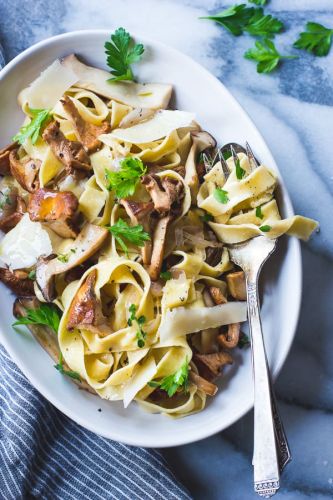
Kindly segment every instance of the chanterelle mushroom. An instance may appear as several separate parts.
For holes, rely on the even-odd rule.
[[[26,210],[26,206],[24,201],[18,194],[18,189],[14,186],[7,186],[3,183],[0,182],[0,230],[6,233],[15,227],[21,219]]]
[[[18,149],[13,150],[9,153],[10,169],[11,174],[24,189],[29,192],[33,192],[38,189],[39,185],[38,175],[41,162],[40,160],[35,160],[28,157],[20,159],[18,155]]]
[[[78,199],[71,191],[63,191],[61,192],[48,189],[39,189],[34,193],[29,196],[28,211],[31,221],[46,222],[52,230],[62,237],[65,238],[75,238],[78,232],[74,225],[73,219],[78,207]]]
[[[223,334],[218,335],[217,340],[219,344],[222,348],[230,349],[234,348],[238,345],[240,334],[240,323],[234,323],[229,325],[228,324],[228,329],[226,333],[221,333]]]
[[[26,296],[30,296],[34,295],[34,290],[33,281],[28,277],[28,273],[24,271],[20,270],[16,270],[12,271],[6,268],[0,268],[0,281],[2,282],[9,288],[17,295]]]
[[[192,370],[189,373],[189,377],[191,381],[192,382],[201,390],[206,394],[210,396],[214,396],[218,390],[218,387],[214,384],[213,383],[208,381],[204,378],[199,375]]]
[[[154,204],[151,202],[137,202],[132,200],[122,199],[121,198],[120,203],[125,209],[127,214],[130,218],[133,225],[141,224],[146,232],[150,233],[150,222],[151,214],[154,209]],[[141,250],[143,264],[148,265],[151,260],[152,244],[151,240],[147,240]]]
[[[107,229],[93,224],[87,223],[83,228],[72,245],[71,249],[66,256],[65,261],[54,256],[48,257],[39,257],[36,268],[36,282],[42,294],[46,301],[51,302],[55,297],[55,286],[54,279],[56,275],[63,273],[79,265],[85,261],[101,247],[109,233]]]
[[[83,119],[75,105],[71,99],[66,94],[61,101],[65,110],[70,117],[75,129],[76,134],[89,154],[94,152],[101,147],[102,143],[98,138],[99,135],[108,133],[111,129],[110,123],[105,121],[100,125],[95,125],[87,122]]]
[[[18,147],[18,143],[17,142],[13,142],[0,150],[0,175],[4,176],[10,174],[10,163],[9,158],[10,152]]]
[[[58,159],[62,163],[64,164],[68,173],[72,173],[72,171],[76,169],[86,171],[91,170],[90,159],[81,142],[77,141],[71,141],[66,139],[60,128],[59,122],[53,121],[44,129],[43,138],[50,146],[53,153]]]
[[[194,358],[194,362],[198,369],[200,374],[207,380],[212,381],[221,374],[222,369],[224,365],[233,363],[233,359],[231,355],[226,351],[221,351],[217,353],[207,354],[195,354]]]

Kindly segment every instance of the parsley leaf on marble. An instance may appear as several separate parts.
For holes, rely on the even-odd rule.
[[[158,387],[163,390],[167,392],[168,396],[171,397],[180,389],[184,390],[185,394],[188,390],[188,383],[189,365],[187,357],[182,366],[173,374],[166,376],[159,381],[152,381],[147,384],[151,387]]]
[[[124,28],[120,27],[111,35],[111,41],[107,41],[104,46],[107,57],[107,63],[111,70],[110,73],[114,76],[107,81],[112,82],[122,80],[127,80],[134,81],[134,76],[130,65],[140,60],[144,51],[144,46],[141,44],[135,44],[131,36]]]
[[[259,6],[263,6],[267,4],[267,0],[249,0],[250,3],[253,3]]]
[[[252,60],[257,62],[257,73],[269,73],[273,71],[278,65],[282,59],[293,59],[298,57],[296,56],[289,56],[281,55],[276,48],[272,40],[266,39],[261,41],[257,40],[255,43],[255,48],[249,49],[243,56],[247,59]]]
[[[32,144],[35,144],[38,138],[41,134],[42,128],[51,117],[50,111],[46,109],[31,109],[30,107],[29,112],[32,116],[31,121],[26,125],[22,126],[17,134],[13,137],[13,141],[16,141],[23,145],[26,139],[31,138]]]
[[[308,22],[306,26],[307,31],[300,33],[298,40],[294,44],[294,48],[306,50],[319,57],[325,56],[329,53],[332,43],[333,29],[327,28],[320,24],[313,22]]]
[[[214,198],[218,201],[223,204],[227,204],[229,200],[228,193],[228,192],[220,188],[216,188],[214,192]]]
[[[274,35],[281,32],[284,28],[284,24],[278,19],[269,14],[268,15],[264,14],[263,8],[258,8],[250,19],[248,23],[243,30],[253,36],[275,37]]]

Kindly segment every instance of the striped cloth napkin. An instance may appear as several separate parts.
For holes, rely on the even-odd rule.
[[[155,450],[131,447],[97,436],[81,427],[65,416],[43,398],[30,384],[0,344],[0,499],[24,500],[29,499],[57,500],[126,499],[131,500],[156,499],[175,500],[190,499],[188,492],[178,482],[160,453]],[[0,68],[3,60],[3,53],[0,45]]]

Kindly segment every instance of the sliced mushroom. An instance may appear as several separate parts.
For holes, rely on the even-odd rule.
[[[230,295],[237,300],[243,301],[247,300],[246,286],[245,275],[243,271],[236,271],[238,272],[233,272],[226,275],[226,279]]]
[[[202,131],[191,132],[192,141],[192,145],[188,156],[185,165],[185,180],[187,184],[191,189],[192,201],[196,200],[199,188],[199,178],[196,165],[197,163],[197,158],[198,154],[208,148],[216,147],[216,141],[208,132]]]
[[[189,372],[189,379],[201,390],[206,394],[210,396],[214,396],[217,392],[218,391],[218,387],[214,384],[205,379],[196,373],[193,370]]]
[[[24,201],[18,194],[18,189],[13,186],[5,186],[3,189],[1,185],[0,194],[1,207],[0,210],[0,230],[6,233],[15,227],[21,219],[26,210],[26,206]]]
[[[10,174],[10,163],[9,158],[10,152],[18,147],[18,143],[17,142],[13,142],[4,148],[0,150],[0,175],[2,176]]]
[[[89,274],[81,285],[74,298],[69,310],[67,329],[72,330],[75,328],[80,328],[97,332],[102,336],[104,336],[112,332],[111,328],[106,324],[106,319],[103,314],[101,301],[97,298],[94,287],[95,288],[97,277],[97,270],[95,269]]]
[[[217,340],[220,346],[225,349],[230,349],[234,348],[238,345],[240,334],[240,323],[234,323],[229,325],[228,324],[228,329],[226,333],[221,333],[223,334],[218,335]]]
[[[31,193],[38,189],[39,185],[38,175],[41,163],[41,160],[35,160],[30,158],[26,158],[20,159],[18,155],[18,149],[11,151],[9,155],[10,167],[11,174],[17,181],[22,187],[22,188]]]
[[[53,256],[39,258],[37,263],[36,272],[36,282],[42,294],[46,301],[51,302],[55,297],[55,276],[59,274],[64,273],[73,268],[79,265],[93,255],[103,244],[109,233],[107,229],[93,224],[87,223],[83,228],[73,243],[72,247],[67,256],[68,258],[66,263]]]
[[[194,354],[194,362],[198,369],[201,376],[210,381],[214,380],[216,378],[220,375],[222,370],[225,365],[233,363],[233,359],[231,355],[226,351],[221,351],[217,353],[205,354]]]
[[[33,281],[28,277],[28,273],[22,270],[16,270],[12,271],[7,268],[0,268],[0,280],[17,295],[26,296],[34,296],[34,286]]]
[[[184,188],[182,182],[170,177],[160,177],[154,174],[148,174],[143,177],[141,181],[150,195],[154,204],[154,208],[159,214],[164,215],[167,213],[171,213],[175,215],[176,210],[179,209],[180,203],[184,196]]]
[[[137,124],[147,120],[151,118],[155,114],[156,110],[150,108],[146,108],[138,107],[139,108],[135,108],[127,114],[125,116],[121,121],[118,127],[121,128],[126,128],[131,127]]]
[[[171,221],[173,217],[169,215],[162,218],[157,222],[153,235],[153,245],[151,259],[151,263],[148,270],[150,276],[153,281],[155,281],[159,278],[162,266],[164,254],[165,241],[167,232],[168,226]]]
[[[150,234],[151,230],[151,215],[154,209],[154,204],[151,202],[137,202],[132,200],[122,199],[121,198],[120,203],[125,209],[127,214],[130,218],[133,225],[141,224],[144,230]],[[147,240],[141,250],[143,264],[146,265],[150,264],[151,260],[152,246],[152,240]]]
[[[34,193],[29,196],[28,211],[31,221],[46,222],[53,231],[63,238],[75,238],[78,232],[78,228],[75,228],[74,217],[78,208],[78,199],[71,191],[63,191],[61,192],[48,189],[39,189]]]
[[[70,117],[75,129],[76,134],[86,150],[90,154],[94,152],[100,148],[102,144],[98,137],[99,135],[108,133],[112,129],[109,123],[105,121],[100,125],[95,125],[87,122],[83,119],[75,105],[69,96],[65,95],[61,102],[65,110]]]
[[[36,340],[48,354],[53,359],[54,363],[58,363],[60,351],[58,344],[57,337],[51,329],[44,325],[29,324],[27,326],[33,336]],[[20,297],[15,300],[13,307],[13,314],[17,319],[26,316],[27,312],[27,309],[35,309],[39,307],[41,303],[34,297],[25,298]],[[86,381],[73,379],[71,380],[82,389],[96,395],[96,393],[88,384]],[[69,370],[69,368],[65,361],[63,361],[63,366],[65,370]]]
[[[213,300],[215,305],[218,305],[227,303],[227,299],[226,298],[219,287],[215,286],[209,286],[208,289],[211,296]]]
[[[91,169],[90,159],[81,142],[77,141],[71,141],[66,139],[60,128],[59,122],[53,121],[44,129],[43,138],[49,145],[53,153],[65,167],[68,174],[72,173],[75,169],[86,171],[90,171]]]

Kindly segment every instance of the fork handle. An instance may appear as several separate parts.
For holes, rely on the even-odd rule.
[[[265,349],[260,316],[260,309],[258,295],[258,277],[260,269],[250,272],[246,272],[248,314],[249,324],[252,343],[252,358],[254,385],[254,452],[253,456],[254,478],[254,489],[259,495],[267,498],[275,494],[280,485],[279,480],[280,476],[278,455],[277,451],[273,413],[271,388],[269,371]]]

